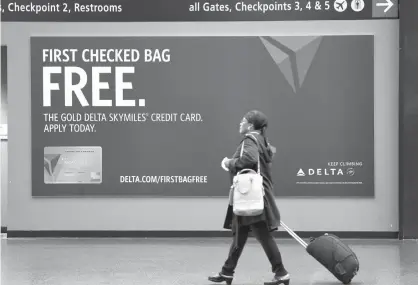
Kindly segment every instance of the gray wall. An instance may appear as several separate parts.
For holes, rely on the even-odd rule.
[[[320,198],[316,199],[308,198],[277,199],[284,220],[296,230],[309,231],[329,230],[340,231],[398,231],[398,62],[398,21],[366,21],[340,22],[226,23],[93,23],[89,24],[75,23],[3,23],[3,43],[9,47],[9,72],[20,76],[9,77],[9,178],[11,182],[8,198],[8,229],[13,230],[219,230],[222,226],[227,200],[217,198],[52,198],[31,198],[30,95],[30,58],[29,39],[30,35],[43,36],[80,36],[87,35],[116,36],[231,35],[276,35],[375,34],[375,199]],[[169,213],[169,219],[160,211]]]
[[[8,166],[7,168],[8,162],[8,151],[7,146],[8,148],[8,142],[5,138],[0,141],[0,172],[1,206],[1,226],[3,227],[7,227],[7,209],[8,189]]]
[[[400,46],[402,49],[400,53],[400,159],[400,203],[401,207],[400,216],[400,237],[406,239],[411,238],[418,239],[418,225],[417,221],[418,211],[418,178],[417,174],[418,156],[418,88],[416,75],[418,71],[418,2],[415,0],[407,0],[402,2],[401,18],[400,23]]]
[[[7,197],[8,189],[7,176],[8,172],[7,165],[7,139],[0,139],[0,182],[1,208],[1,226],[6,228],[7,224]],[[5,46],[1,46],[1,57],[0,61],[1,69],[1,89],[0,112],[0,124],[7,124],[7,88],[7,58],[6,60],[7,53],[7,49]]]
[[[8,99],[7,88],[7,47],[5,46],[1,46],[1,58],[6,60],[2,61],[1,62],[1,94],[0,115],[0,124],[7,124],[8,113],[7,110],[8,102],[7,97]]]

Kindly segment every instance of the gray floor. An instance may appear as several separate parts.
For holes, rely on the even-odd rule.
[[[211,284],[206,280],[207,275],[217,272],[225,258],[229,245],[229,239],[44,239],[12,240],[2,239],[2,285],[92,285],[100,284],[119,285],[162,285]],[[352,284],[383,285],[418,285],[418,243],[414,241],[389,241],[364,240],[346,242],[357,252],[360,262],[360,272]],[[324,285],[341,284],[301,248],[298,244],[291,240],[278,240],[287,268],[292,276],[291,285],[323,284]],[[271,278],[268,262],[261,248],[254,240],[250,241],[242,256],[233,285],[263,284],[264,280]]]

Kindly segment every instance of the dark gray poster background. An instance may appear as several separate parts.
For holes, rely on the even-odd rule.
[[[288,37],[267,38],[253,37],[173,37],[139,38],[31,38],[32,110],[32,188],[34,196],[114,195],[181,196],[227,196],[229,189],[228,174],[219,166],[223,157],[232,155],[239,143],[238,124],[245,113],[252,109],[259,109],[267,115],[270,123],[268,131],[270,142],[277,147],[278,152],[274,162],[273,171],[276,196],[374,196],[374,41],[373,36]],[[64,108],[64,90],[52,94],[52,107],[42,108],[42,48],[136,48],[140,50],[147,48],[171,49],[171,63],[137,63],[135,76],[126,76],[124,80],[133,81],[134,91],[125,91],[125,98],[146,99],[146,107],[74,107]],[[103,146],[103,183],[99,185],[45,185],[43,179],[43,152],[44,146]],[[200,113],[204,120],[199,123],[97,123],[95,133],[43,133],[45,112],[98,113],[133,113],[137,112]],[[208,175],[208,184],[120,184],[119,175]],[[341,168],[343,175],[324,175],[324,169]],[[341,163],[349,161],[362,164],[350,170]],[[102,99],[113,98],[113,91],[102,91]],[[322,175],[308,175],[310,169],[321,169]],[[76,65],[89,70],[91,66],[80,61]],[[63,84],[62,77],[53,77],[54,82]],[[301,168],[307,176],[296,176]],[[102,80],[109,80],[113,77],[103,76]],[[91,96],[91,92],[85,91],[86,95]]]

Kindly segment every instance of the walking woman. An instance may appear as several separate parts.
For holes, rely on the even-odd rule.
[[[224,168],[229,170],[231,177],[231,183],[234,176],[243,169],[252,169],[257,171],[258,161],[258,155],[260,160],[260,171],[263,178],[263,184],[265,193],[264,200],[264,210],[262,214],[257,216],[236,216],[233,212],[233,208],[230,200],[223,228],[232,230],[233,235],[233,239],[228,256],[220,272],[214,276],[207,278],[212,282],[220,283],[225,281],[228,285],[232,283],[235,271],[240,257],[242,253],[250,232],[252,232],[258,241],[262,246],[271,264],[274,275],[273,280],[263,284],[270,285],[277,285],[281,284],[288,285],[290,282],[290,277],[283,264],[281,254],[271,232],[277,230],[280,224],[280,214],[276,204],[273,192],[273,184],[271,174],[271,165],[275,150],[268,142],[265,134],[268,122],[266,116],[259,111],[255,110],[247,113],[241,121],[239,131],[244,136],[235,153],[231,159],[225,159],[222,163]],[[242,155],[240,149],[244,143]]]

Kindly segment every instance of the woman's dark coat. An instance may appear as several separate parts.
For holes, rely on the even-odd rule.
[[[260,172],[263,177],[263,184],[265,193],[264,200],[265,204],[264,211],[260,216],[239,217],[233,214],[233,208],[230,204],[227,209],[227,212],[223,228],[232,230],[234,234],[238,226],[247,226],[262,221],[266,221],[270,231],[277,230],[280,224],[280,214],[275,201],[271,171],[271,165],[274,154],[267,141],[266,138],[257,132],[250,132],[257,139],[257,143],[253,137],[247,134],[240,143],[228,166],[231,178],[231,182],[236,173],[243,169],[252,169],[257,171],[258,155],[260,155]],[[242,144],[244,142],[243,154],[240,156]]]

